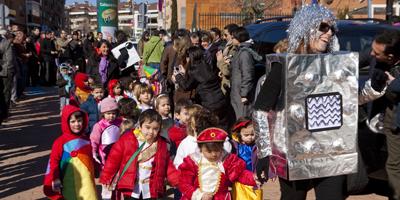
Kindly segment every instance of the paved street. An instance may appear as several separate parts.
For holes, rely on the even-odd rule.
[[[46,167],[51,146],[53,141],[60,133],[60,128],[58,100],[55,88],[30,88],[26,93],[25,99],[19,102],[17,106],[11,110],[12,115],[0,130],[0,199],[45,199],[42,190],[43,174]],[[264,199],[275,200],[280,198],[279,185],[277,181],[275,182],[269,182],[264,187]],[[388,198],[372,194],[367,195],[352,196],[347,199],[351,200],[382,200]],[[314,199],[312,191],[307,199]]]

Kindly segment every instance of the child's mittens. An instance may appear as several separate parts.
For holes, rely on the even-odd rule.
[[[100,157],[98,154],[99,153],[93,153],[93,158],[97,163],[102,164]]]
[[[52,181],[52,188],[53,192],[60,193],[62,188],[62,185],[60,179],[54,179],[56,180]]]

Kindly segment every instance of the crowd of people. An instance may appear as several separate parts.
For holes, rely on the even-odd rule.
[[[145,31],[136,49],[140,58],[139,67],[127,66],[128,51],[122,50],[117,58],[111,53],[112,49],[129,40],[124,31],[117,31],[114,38],[103,39],[102,33],[89,33],[85,39],[78,30],[70,35],[62,30],[58,39],[52,31],[42,32],[35,28],[29,36],[17,26],[8,31],[1,31],[0,50],[3,60],[0,70],[0,123],[8,117],[8,110],[21,98],[25,87],[38,85],[57,86],[60,98],[61,134],[53,144],[44,182],[44,194],[51,199],[98,199],[157,199],[166,196],[166,181],[174,189],[174,199],[263,199],[261,184],[277,176],[269,170],[269,155],[260,156],[257,138],[253,125],[252,113],[256,110],[275,112],[278,97],[282,92],[282,66],[275,62],[269,73],[258,80],[255,71],[255,65],[263,59],[252,47],[253,43],[247,30],[235,24],[228,24],[222,31],[217,28],[195,32],[179,29],[170,36],[165,30]],[[392,72],[399,63],[400,34],[395,31],[377,36],[372,46],[372,51],[362,63],[377,63],[370,76],[371,87],[376,93],[360,96],[360,102],[365,103],[376,99],[385,100],[382,96],[387,94],[386,109],[393,109],[397,104],[393,97],[398,90],[398,79]],[[277,53],[310,54],[331,53],[338,50],[335,34],[335,17],[327,8],[317,7],[315,13],[318,17],[314,27],[298,28],[307,13],[299,11],[290,24],[289,30],[301,30],[300,36],[288,31],[289,38],[278,43],[274,49]],[[345,175],[330,177],[321,177],[298,181],[292,181],[279,178],[282,199],[305,199],[308,190],[314,188],[318,199],[346,199]],[[400,193],[398,181],[400,153],[395,146],[399,142],[398,129],[389,126],[389,156],[387,167],[390,182],[396,195]],[[96,193],[95,182],[96,175],[102,185],[101,197]],[[391,110],[392,115],[384,115],[395,121],[396,111]]]

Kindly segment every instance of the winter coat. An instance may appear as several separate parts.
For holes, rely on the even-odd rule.
[[[118,127],[120,126],[122,122],[122,118],[116,118],[115,120],[111,122],[107,122],[105,119],[101,119],[100,121],[95,124],[90,134],[90,139],[92,147],[92,152],[95,156],[96,154],[100,155],[102,163],[104,164],[106,160],[106,158],[109,152],[107,151],[112,147],[106,147],[113,144],[108,144],[104,145],[101,140],[102,140],[102,135],[105,129],[110,126],[114,125]]]
[[[94,40],[92,40],[86,39],[83,43],[83,51],[85,59],[89,59],[89,58],[95,51]]]
[[[186,127],[186,126],[177,122],[175,125],[168,130],[168,135],[171,142],[176,148],[177,149],[182,141],[187,136]]]
[[[68,120],[73,113],[79,111],[79,108],[70,105],[66,105],[62,111],[61,122],[62,135],[55,140],[52,147],[49,161],[45,175],[43,191],[46,196],[51,199],[97,199],[94,177],[94,167],[92,158],[90,142],[87,137],[83,135],[88,122],[88,118],[86,114],[83,115],[83,127],[81,133],[75,134],[71,132]],[[51,183],[57,179],[61,180],[62,188],[62,193],[53,192]]]
[[[58,91],[59,97],[69,97],[69,92],[67,92],[65,86],[67,86],[68,82],[68,80],[65,80],[61,74],[59,72],[58,74],[57,77],[58,75],[57,81],[56,83],[58,87]],[[69,76],[71,80],[72,83],[72,78],[73,77]]]
[[[179,173],[175,168],[170,160],[169,153],[167,149],[167,142],[161,137],[157,137],[157,150],[154,156],[153,166],[151,170],[150,181],[150,190],[151,198],[160,198],[165,196],[166,189],[165,184],[165,180],[168,179],[168,181],[172,186],[176,186],[179,181]],[[111,184],[113,176],[118,172],[121,172],[130,158],[139,147],[139,143],[132,129],[124,133],[118,141],[113,146],[107,160],[100,177],[100,183],[105,184]],[[128,168],[116,186],[117,190],[121,192],[125,195],[131,196],[136,181],[138,170],[138,155]]]
[[[98,104],[94,98],[93,95],[89,95],[88,99],[83,103],[80,106],[80,108],[88,114],[89,120],[88,133],[91,133],[94,125],[100,120],[100,113],[98,108]]]
[[[151,36],[150,40],[144,44],[143,59],[143,60],[145,64],[154,63],[160,63],[164,49],[164,43],[162,39],[160,37],[156,36]]]
[[[231,103],[235,111],[236,118],[247,116],[251,116],[250,115],[252,108],[252,102],[253,102],[256,85],[255,66],[256,62],[262,60],[262,57],[255,52],[255,51],[251,49],[251,43],[247,42],[239,44],[238,51],[232,59],[230,67],[231,67],[231,93],[230,95],[231,99]],[[248,102],[246,105],[241,102],[241,98],[247,98]]]
[[[188,91],[195,89],[196,93],[195,98],[197,102],[209,110],[214,111],[226,105],[225,98],[221,90],[219,80],[215,73],[208,64],[203,61],[197,64],[193,64],[190,68],[186,77],[181,74],[176,75],[176,80],[180,87],[185,90]]]
[[[220,61],[217,61],[217,66],[222,75],[221,86],[222,91],[226,94],[226,88],[230,88],[230,79],[231,73],[230,75],[231,70],[230,65],[226,63],[225,64],[225,59],[224,59]],[[228,59],[232,60],[237,51],[237,47],[230,42],[229,42],[224,49],[222,53],[224,57],[226,56],[231,58]]]
[[[16,66],[13,65],[14,53],[13,55],[12,44],[8,40],[0,36],[0,53],[1,57],[0,68],[0,77],[5,77],[9,76],[10,78],[14,73],[15,75]]]
[[[95,53],[93,53],[89,58],[86,68],[86,73],[90,75],[95,81],[96,82],[101,83],[101,78],[99,70],[100,57]],[[109,61],[108,67],[107,70],[107,80],[104,84],[103,86],[106,87],[108,83],[109,80],[114,79],[118,79],[120,75],[120,70],[118,66],[117,61],[112,55],[109,55],[107,60]]]
[[[180,61],[176,60],[178,59],[176,50],[174,49],[172,45],[169,46],[164,49],[164,50],[160,64],[160,70],[162,75],[172,84],[171,78],[173,73],[174,67],[180,64]]]
[[[243,184],[252,186],[256,186],[252,172],[247,170],[244,161],[239,158],[233,154],[226,154],[224,158],[218,162],[222,162],[223,172],[221,172],[218,181],[217,188],[213,197],[214,200],[222,200],[231,199],[229,188],[235,182],[239,182]],[[199,173],[199,167],[200,161],[206,159],[199,153],[195,153],[188,156],[184,159],[183,163],[178,167],[181,172],[179,185],[179,189],[182,193],[182,200],[196,199],[200,199],[203,193],[200,188]],[[194,199],[194,196],[199,197]],[[213,174],[214,176],[217,174]]]
[[[41,43],[40,48],[40,54],[44,60],[45,61],[52,61],[56,58],[55,57],[52,53],[51,55],[51,51],[56,51],[55,44],[51,39],[49,39],[45,38]]]

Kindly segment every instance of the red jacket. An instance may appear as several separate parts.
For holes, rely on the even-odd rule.
[[[87,162],[83,161],[87,166],[89,170],[93,170],[93,164],[91,158],[92,158],[90,142],[86,136],[82,136],[87,126],[88,122],[88,118],[85,112],[81,111],[84,115],[83,120],[83,127],[81,132],[79,135],[71,132],[68,121],[72,113],[79,111],[81,110],[74,106],[68,105],[63,108],[62,112],[61,123],[62,135],[55,140],[52,146],[50,157],[45,175],[43,191],[46,196],[51,199],[65,199],[61,193],[57,193],[52,190],[52,182],[57,179],[60,179],[63,184],[63,179],[62,175],[64,174],[70,159],[75,157],[82,158],[88,158]],[[80,156],[84,154],[86,156]],[[94,176],[93,179],[94,184]]]
[[[186,130],[186,126],[182,124],[176,123],[175,125],[168,130],[168,134],[170,141],[174,143],[176,147],[177,148],[178,148],[180,143],[181,143],[184,138],[186,138],[187,134]]]
[[[231,199],[229,189],[233,182],[239,182],[243,184],[252,186],[256,186],[255,179],[254,181],[253,173],[246,169],[245,162],[233,154],[228,154],[223,163],[225,173],[221,173],[220,181],[218,189],[213,198],[213,200],[222,200]],[[199,169],[197,163],[192,159],[192,155],[185,157],[183,163],[178,167],[181,172],[180,176],[179,189],[182,193],[182,197],[181,200],[190,200],[193,194],[199,187],[199,179],[198,181]]]
[[[162,137],[158,137],[157,142],[157,151],[154,157],[153,166],[150,177],[150,192],[151,198],[160,198],[164,196],[166,191],[165,183],[165,179],[168,178],[168,182],[173,186],[177,185],[179,181],[179,173],[174,166],[170,158],[166,142]],[[125,132],[117,142],[113,146],[109,154],[100,178],[100,183],[105,184],[111,184],[113,176],[119,171],[120,173],[130,158],[138,148],[138,141],[134,134],[132,130]],[[138,164],[136,157],[124,174],[116,186],[118,191],[122,192],[125,195],[131,196],[137,176]]]

